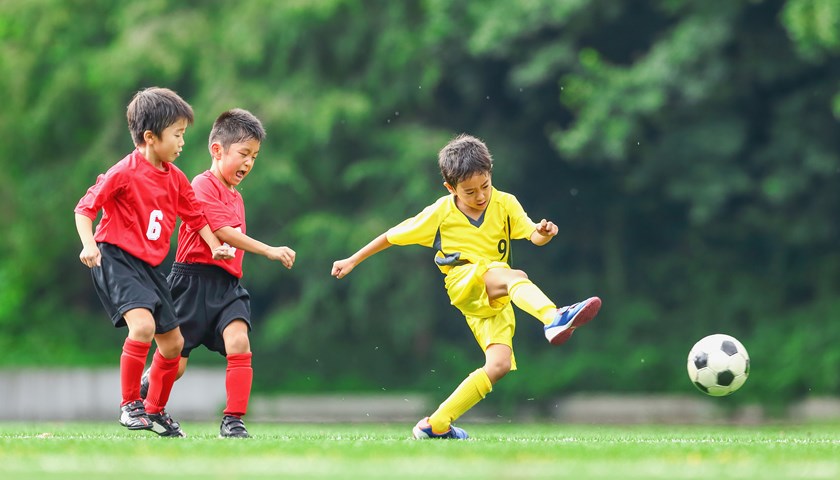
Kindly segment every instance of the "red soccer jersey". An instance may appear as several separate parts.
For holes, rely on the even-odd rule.
[[[246,227],[244,202],[238,191],[229,189],[208,170],[194,177],[192,184],[196,197],[202,204],[208,224],[213,232],[224,227],[231,227],[246,235]],[[213,260],[210,249],[191,226],[182,223],[178,235],[178,244],[176,254],[176,262],[208,264],[218,266],[240,279],[243,274],[242,268],[244,255],[244,250],[233,248],[235,255],[234,259],[221,261]]]
[[[139,150],[135,150],[97,178],[96,182],[79,201],[74,211],[95,221],[100,209],[104,212],[96,228],[94,237],[96,241],[116,245],[132,255],[155,267],[161,264],[169,252],[171,238],[176,222],[176,216],[180,216],[185,223],[198,231],[207,224],[201,207],[184,173],[171,163],[163,163],[165,170],[158,170],[142,154]]]

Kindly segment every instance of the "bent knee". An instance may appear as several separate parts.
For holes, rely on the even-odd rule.
[[[501,359],[486,363],[484,369],[493,384],[511,371],[511,360],[509,359]]]
[[[155,336],[156,330],[154,322],[146,322],[142,323],[136,323],[129,329],[134,337],[143,339],[143,341],[151,342]]]
[[[224,339],[225,349],[228,354],[237,354],[250,352],[250,343],[248,334],[247,330],[240,330],[230,331],[226,330],[223,336]]]
[[[250,344],[247,335],[245,336],[237,337],[237,338],[225,341],[225,349],[228,354],[233,354],[250,353]]]
[[[156,341],[159,349],[162,355],[166,358],[173,358],[180,355],[184,346],[184,339],[180,332],[175,333],[169,332],[171,333],[156,335]]]
[[[511,269],[510,274],[512,278],[515,282],[515,280],[527,279],[528,277],[527,273],[525,271],[516,269]]]

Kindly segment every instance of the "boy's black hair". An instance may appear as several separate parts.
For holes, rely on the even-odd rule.
[[[150,87],[136,93],[129,104],[126,113],[130,132],[135,145],[145,145],[144,133],[148,130],[160,137],[165,129],[181,119],[187,120],[189,126],[194,122],[193,108],[176,93],[168,88]]]
[[[261,143],[265,140],[266,133],[259,119],[247,110],[235,108],[224,112],[216,119],[211,130],[209,137],[208,147],[214,143],[220,143],[225,150],[231,145],[253,139]]]
[[[439,167],[444,180],[454,188],[458,183],[475,175],[484,173],[488,174],[492,173],[493,162],[491,154],[485,144],[478,138],[465,134],[460,134],[439,151]]]

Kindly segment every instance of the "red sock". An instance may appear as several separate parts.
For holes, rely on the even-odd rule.
[[[156,414],[163,410],[167,403],[171,392],[172,387],[176,379],[180,360],[180,355],[170,359],[163,357],[159,350],[156,350],[153,359],[149,374],[149,387],[145,402],[145,406],[147,413]]]
[[[247,409],[252,383],[253,376],[252,363],[252,353],[246,353],[242,354],[227,354],[226,382],[227,400],[224,415],[230,415],[241,417],[247,413]]]
[[[147,343],[141,342],[126,338],[124,343],[120,360],[120,373],[122,400],[121,406],[136,400],[140,400],[140,383],[148,354],[151,346],[151,342]]]

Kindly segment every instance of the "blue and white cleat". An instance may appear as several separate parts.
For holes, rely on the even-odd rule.
[[[442,434],[437,434],[433,433],[432,428],[428,421],[428,416],[419,421],[413,429],[413,437],[416,439],[458,439],[462,440],[470,437],[465,430],[454,426],[450,426],[450,429],[446,432]]]
[[[571,336],[575,329],[590,321],[597,315],[602,303],[600,298],[596,297],[592,297],[585,300],[566,307],[559,308],[552,323],[544,327],[546,339],[553,345],[560,345],[566,342]]]

